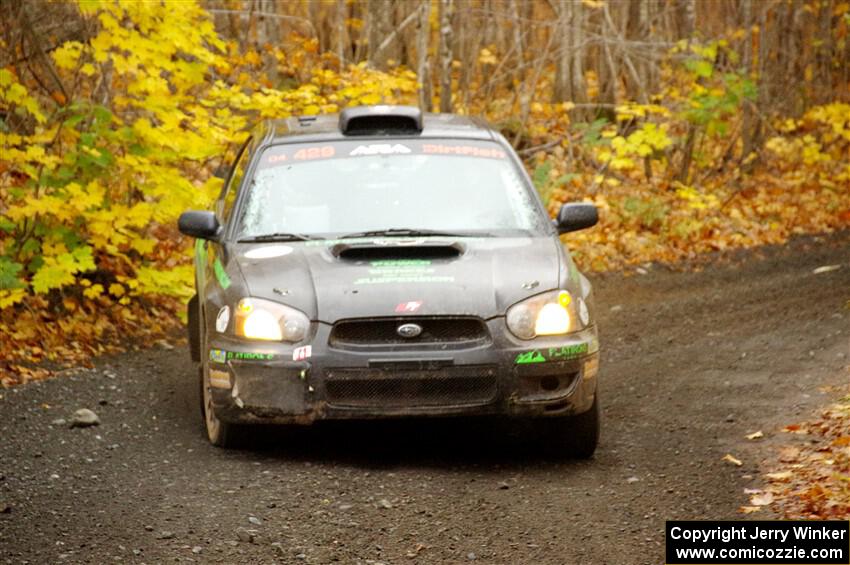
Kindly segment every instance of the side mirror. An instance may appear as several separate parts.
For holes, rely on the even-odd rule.
[[[213,240],[217,238],[221,229],[221,225],[213,212],[209,211],[203,211],[191,210],[181,214],[178,220],[178,225],[179,231],[185,235],[200,239]]]
[[[585,229],[594,226],[598,221],[598,212],[595,205],[587,203],[567,203],[562,206],[557,216],[556,224],[559,234]]]

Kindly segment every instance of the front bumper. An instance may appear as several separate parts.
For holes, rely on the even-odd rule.
[[[578,414],[590,410],[596,393],[598,361],[598,340],[595,326],[567,336],[540,338],[530,341],[519,340],[507,331],[503,317],[486,322],[490,337],[487,342],[468,347],[438,344],[341,349],[328,346],[331,325],[315,323],[310,346],[262,342],[249,342],[220,334],[212,335],[206,356],[215,413],[222,420],[234,423],[295,423],[308,424],[321,419],[379,418],[419,416],[481,415],[549,416]]]

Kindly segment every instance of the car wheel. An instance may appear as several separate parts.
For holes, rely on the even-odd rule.
[[[199,371],[200,392],[201,404],[201,413],[208,439],[215,446],[225,448],[238,447],[240,438],[241,426],[223,421],[216,416],[212,401],[211,386],[209,380],[209,362],[206,358],[200,362]],[[206,338],[203,342],[205,346],[204,351],[208,349],[206,345]]]
[[[208,370],[202,367],[201,374],[201,383],[202,411],[205,427],[209,441],[215,446],[224,448],[237,447],[239,443],[238,439],[241,426],[223,421],[216,416],[212,403],[212,396],[208,376]],[[206,366],[206,361],[201,365]]]
[[[590,409],[582,414],[566,417],[547,418],[540,420],[539,424],[543,429],[541,439],[548,450],[552,450],[557,453],[579,459],[588,459],[592,457],[597,447],[600,433],[600,413],[597,393]]]

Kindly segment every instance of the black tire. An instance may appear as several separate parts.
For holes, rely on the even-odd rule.
[[[216,416],[212,403],[211,390],[208,377],[209,365],[209,359],[202,359],[199,365],[200,408],[203,425],[208,439],[213,446],[224,448],[235,448],[241,445],[244,434],[243,426],[223,421]],[[204,351],[207,351],[205,328],[201,328],[201,341],[204,345]]]
[[[223,448],[235,448],[241,446],[244,435],[244,426],[223,421],[217,417],[212,406],[211,393],[207,375],[207,362],[202,362],[200,379],[201,389],[201,409],[203,422],[207,437],[212,445]]]
[[[541,419],[538,423],[543,432],[540,436],[545,448],[556,454],[564,455],[578,459],[589,459],[593,457],[598,444],[600,432],[600,413],[597,394],[590,409],[583,413],[575,416],[547,418]]]

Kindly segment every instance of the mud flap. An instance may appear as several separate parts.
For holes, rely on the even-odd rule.
[[[300,378],[301,368],[282,368],[278,366],[252,365],[232,363],[236,377],[236,382],[234,388],[237,392],[239,398],[248,406],[257,411],[267,411],[292,415],[302,415],[308,411],[307,384]]]
[[[192,361],[196,362],[200,362],[201,358],[200,353],[200,328],[199,305],[198,295],[194,294],[187,304],[187,325],[190,354]]]

